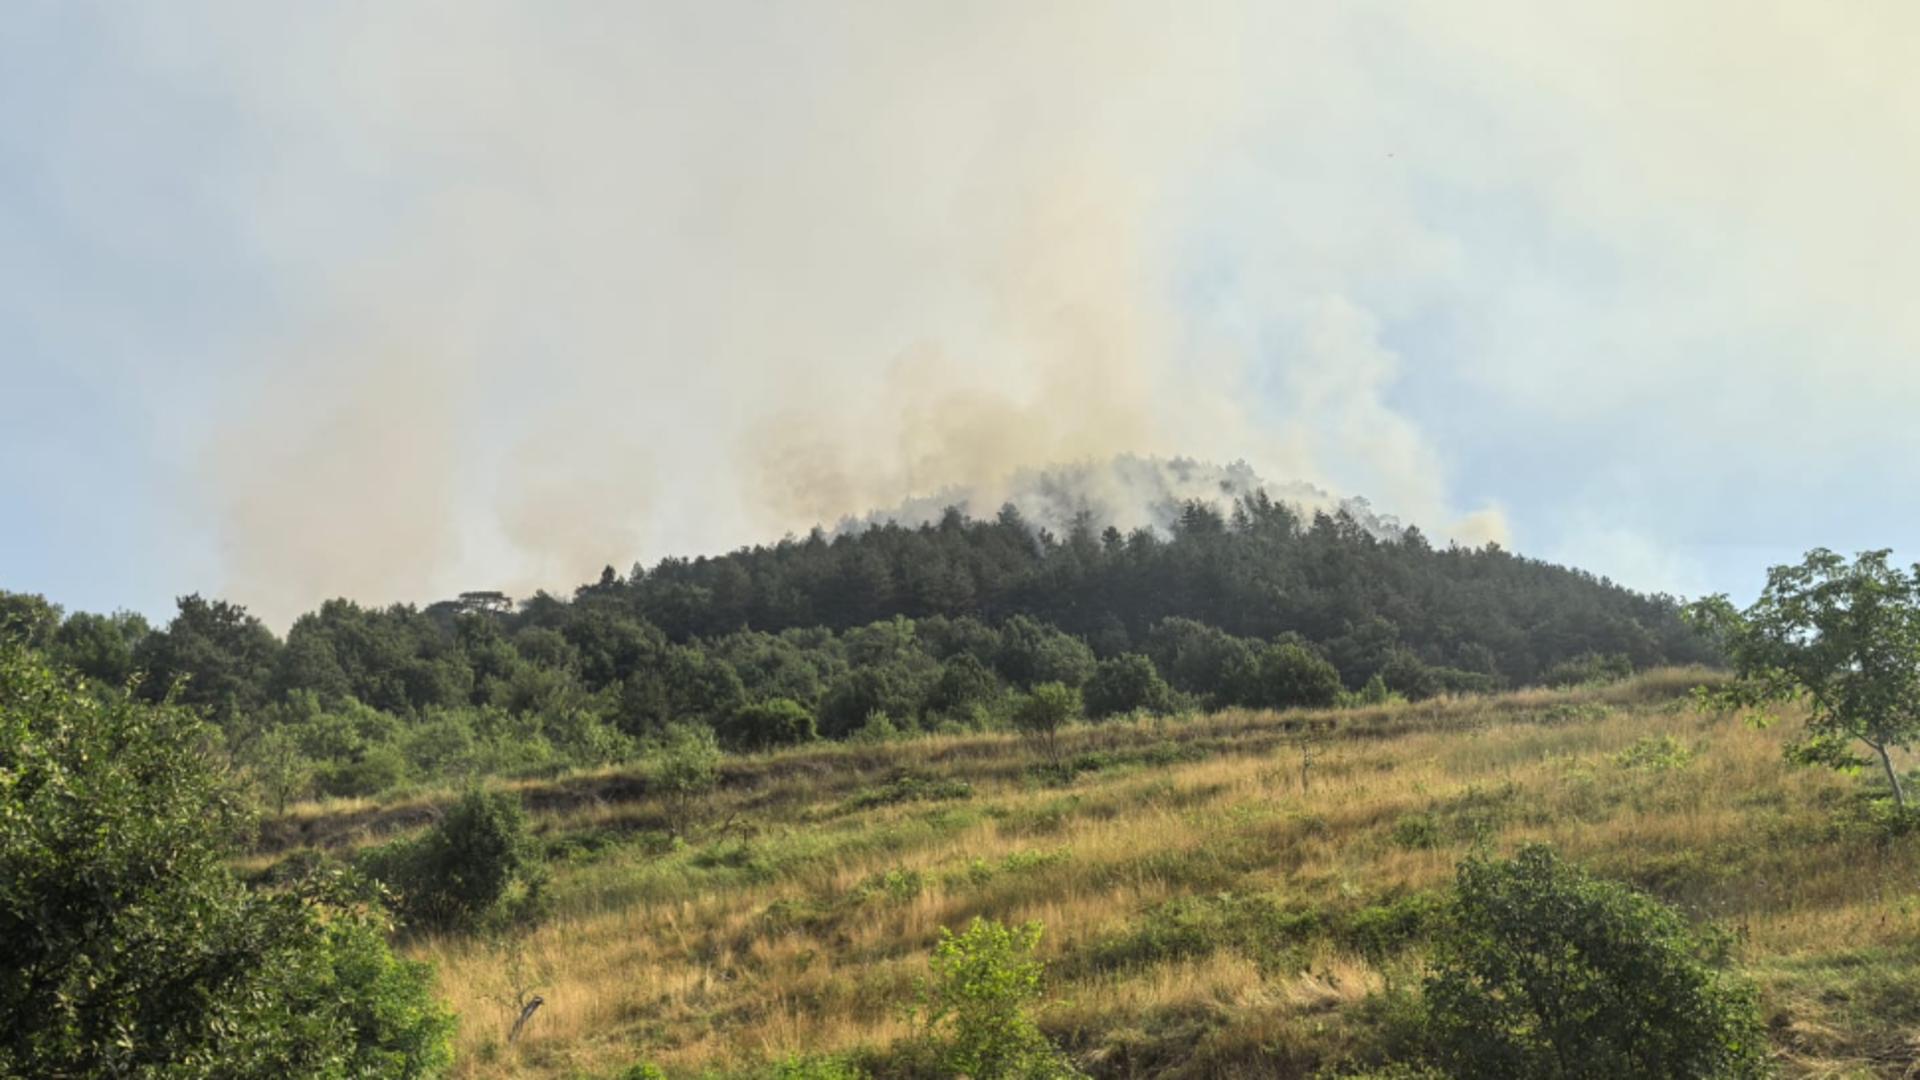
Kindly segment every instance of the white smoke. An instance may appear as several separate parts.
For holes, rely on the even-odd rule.
[[[938,522],[950,507],[971,518],[990,518],[1004,506],[1012,506],[1029,526],[1061,536],[1083,519],[1096,534],[1109,526],[1128,534],[1139,528],[1168,535],[1190,503],[1206,506],[1226,519],[1238,503],[1261,493],[1296,510],[1304,521],[1316,513],[1344,511],[1368,532],[1382,539],[1398,539],[1406,530],[1399,518],[1378,512],[1364,497],[1340,497],[1307,482],[1264,479],[1246,461],[1223,465],[1184,458],[1163,459],[1123,455],[1110,459],[1019,470],[986,487],[955,486],[864,515],[843,517],[835,531],[854,532],[889,522],[912,527]]]

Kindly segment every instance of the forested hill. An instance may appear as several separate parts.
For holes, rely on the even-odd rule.
[[[1088,713],[1191,707],[1321,705],[1355,692],[1421,695],[1575,679],[1589,673],[1713,659],[1677,616],[1676,603],[1496,548],[1434,548],[1413,528],[1382,535],[1343,513],[1311,516],[1255,492],[1223,510],[1191,502],[1166,532],[1096,530],[1083,519],[1060,535],[1032,526],[1009,506],[994,520],[971,520],[956,510],[925,526],[882,525],[829,537],[821,532],[715,558],[674,559],[622,576],[612,569],[568,599],[542,594],[518,603],[496,593],[474,593],[425,607],[370,608],[338,599],[297,620],[283,642],[238,605],[187,596],[167,628],[152,630],[137,616],[62,615],[38,596],[0,593],[0,628],[101,684],[201,705],[244,745],[263,730],[299,729],[304,754],[318,761],[361,762],[369,744],[399,745],[387,772],[438,768],[434,746],[413,746],[439,725],[451,758],[491,769],[610,760],[671,721],[695,721],[742,745],[851,732],[872,722],[897,728],[1000,724],[1027,688],[1053,681],[1084,690]],[[510,759],[477,765],[466,758],[475,739],[511,748]]]
[[[1550,666],[1584,654],[1621,655],[1637,667],[1705,659],[1701,644],[1680,624],[1671,598],[1643,596],[1588,574],[1512,555],[1496,547],[1435,549],[1414,528],[1383,540],[1342,512],[1305,519],[1292,507],[1257,494],[1225,513],[1191,502],[1168,537],[1143,529],[1127,535],[1082,524],[1059,536],[1031,527],[1009,506],[993,521],[969,520],[951,509],[939,523],[915,528],[882,525],[828,540],[822,533],[717,558],[671,559],[621,579],[611,569],[576,596],[595,607],[643,618],[676,642],[746,629],[772,632],[818,625],[838,632],[886,618],[973,617],[994,625],[1022,614],[1081,638],[1101,656],[1146,650],[1155,624],[1172,617],[1191,619],[1232,635],[1265,640],[1292,633],[1322,647],[1349,685],[1364,683],[1400,647],[1423,661],[1521,684],[1537,681]],[[542,597],[527,605],[520,620],[559,626],[568,621],[560,601]]]

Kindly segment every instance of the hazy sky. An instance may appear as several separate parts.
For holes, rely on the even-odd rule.
[[[1439,536],[1501,542],[1653,590],[1754,592],[1764,567],[1813,546],[1911,548],[1920,382],[1920,9],[1909,3],[1644,3],[876,4],[222,3],[109,4],[11,3],[0,33],[0,585],[74,606],[165,613],[178,592],[215,592],[254,606],[278,625],[327,596],[426,601],[464,588],[572,585],[610,563],[727,549],[952,483],[986,484],[1016,467],[1136,452],[1247,460],[1263,473],[1366,496]]]

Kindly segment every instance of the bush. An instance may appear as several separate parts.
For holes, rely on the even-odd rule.
[[[397,787],[406,779],[409,771],[408,762],[399,748],[390,744],[380,743],[366,746],[353,759],[325,764],[318,771],[314,781],[315,786],[322,794],[338,797],[360,797],[376,795]]]
[[[1693,750],[1668,733],[1655,736],[1645,736],[1615,756],[1615,762],[1624,768],[1657,772],[1683,768],[1690,764],[1695,756]]]
[[[245,817],[237,788],[201,752],[212,731],[187,709],[96,698],[34,660],[0,645],[0,1016],[0,1075],[48,1077],[119,1076],[198,1078],[266,1075],[404,1077],[438,1075],[451,1064],[451,1017],[431,996],[428,969],[396,960],[373,913],[337,881],[302,880],[275,892],[248,890],[228,868]]]
[[[1549,667],[1539,678],[1544,685],[1559,687],[1602,684],[1620,681],[1631,676],[1635,672],[1631,660],[1623,654],[1600,654],[1588,652]]]
[[[1047,1040],[1027,1010],[1041,997],[1044,965],[1033,955],[1043,929],[1037,922],[1014,928],[976,917],[965,932],[957,935],[944,928],[931,960],[933,980],[925,995],[930,1028],[951,1030],[944,1052],[944,1066],[950,1073],[978,1080],[1025,1080],[1079,1075]]]
[[[1437,1063],[1454,1075],[1492,1078],[1747,1077],[1765,1074],[1764,1044],[1752,989],[1716,968],[1710,951],[1674,910],[1624,885],[1598,879],[1562,862],[1548,849],[1534,845],[1508,861],[1468,860],[1459,869],[1454,909],[1437,939],[1432,971],[1424,987]]]
[[[1380,968],[1405,950],[1429,937],[1445,917],[1445,906],[1440,897],[1429,893],[1415,893],[1386,902],[1365,907],[1353,912],[1345,918],[1338,931],[1340,942]]]
[[[516,796],[474,788],[466,792],[424,836],[371,850],[360,859],[363,869],[394,891],[396,909],[412,926],[439,931],[472,930],[489,924],[528,918],[536,911],[545,875]]]
[[[1299,644],[1288,642],[1267,647],[1257,654],[1249,664],[1242,665],[1231,678],[1234,696],[1238,704],[1259,708],[1327,707],[1338,703],[1343,690],[1338,672],[1332,664]]]
[[[1172,691],[1148,657],[1136,654],[1126,654],[1099,662],[1084,691],[1087,714],[1096,719],[1140,711],[1162,714],[1171,711]]]
[[[1404,697],[1396,694],[1389,689],[1384,679],[1379,673],[1374,673],[1359,691],[1342,695],[1341,704],[1350,707],[1375,707],[1405,701]]]
[[[850,741],[866,744],[882,743],[892,741],[900,737],[902,732],[885,711],[875,710],[867,715],[863,724],[849,735]]]
[[[928,698],[927,707],[944,713],[958,714],[975,705],[993,701],[1001,692],[999,680],[987,666],[970,653],[960,653],[946,660]]]
[[[775,1063],[769,1074],[769,1080],[862,1080],[867,1075],[857,1065],[839,1057],[791,1055]]]
[[[1046,683],[1059,683],[1074,687],[1082,686],[1095,670],[1095,658],[1091,649],[1083,641],[1024,614],[1011,617],[1001,629],[1001,641],[995,660],[1000,673],[1016,685],[1035,688]]]
[[[1058,738],[1059,731],[1081,713],[1080,693],[1058,682],[1038,685],[1028,694],[1021,698],[1012,715],[1013,725],[1025,737],[1039,747],[1050,765],[1057,767],[1060,760]]]
[[[818,737],[814,715],[803,706],[789,698],[774,698],[766,701],[747,705],[735,710],[724,722],[719,734],[729,747],[738,750],[760,750],[809,742]]]
[[[653,763],[652,779],[665,804],[669,828],[677,835],[686,833],[718,784],[722,756],[713,731],[701,724],[674,724],[667,728],[656,750]]]
[[[1324,931],[1322,915],[1315,910],[1281,906],[1270,896],[1223,893],[1175,897],[1148,912],[1125,932],[1095,944],[1087,958],[1097,968],[1110,969],[1149,965],[1210,955],[1223,949],[1238,952],[1270,973],[1297,963],[1301,947]]]

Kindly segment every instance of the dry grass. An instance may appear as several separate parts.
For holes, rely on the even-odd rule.
[[[1042,947],[1055,972],[1043,1025],[1098,1076],[1301,1076],[1365,1047],[1359,1007],[1388,977],[1324,934],[1277,960],[1227,936],[1181,953],[1126,960],[1130,938],[1174,897],[1262,897],[1290,910],[1340,914],[1445,886],[1468,851],[1543,840],[1595,868],[1633,882],[1734,933],[1738,958],[1758,979],[1783,1068],[1799,1076],[1909,1075],[1920,1052],[1906,1032],[1920,1016],[1916,845],[1845,824],[1862,780],[1783,764],[1779,733],[1693,712],[1678,695],[1703,673],[1665,671],[1612,687],[1316,714],[1243,712],[1077,729],[1066,737],[1068,755],[1105,755],[1067,783],[1042,779],[1017,739],[993,735],[928,738],[875,747],[825,746],[732,762],[711,818],[733,826],[676,847],[656,842],[660,811],[633,777],[614,771],[521,786],[551,842],[595,839],[555,865],[554,915],[513,947],[461,938],[416,943],[461,1019],[458,1076],[609,1076],[642,1059],[680,1075],[743,1072],[782,1054],[881,1049],[915,1032],[907,1010],[940,929],[979,916],[1046,924]],[[308,835],[352,838],[328,823],[376,821],[383,807],[300,807],[294,816]],[[967,793],[889,803],[872,796],[903,771],[928,782],[965,781]],[[515,1046],[504,1045],[517,981],[543,994],[547,1005]],[[1303,778],[1301,745],[1311,732],[1317,751]],[[1634,763],[1635,746],[1659,759]]]

